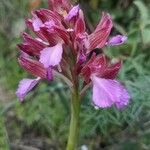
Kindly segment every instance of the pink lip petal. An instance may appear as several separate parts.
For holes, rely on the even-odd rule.
[[[17,97],[19,98],[21,102],[22,102],[27,94],[39,83],[40,79],[41,78],[37,78],[35,79],[24,79],[20,81],[18,88],[16,92]]]
[[[129,98],[130,98],[128,93],[126,89],[125,89],[123,85],[121,85],[118,81],[114,80],[99,78],[93,75],[91,78],[93,83],[93,103],[97,106],[101,108],[111,107],[112,105],[116,105],[117,108],[122,108],[126,106],[129,102]]]
[[[48,47],[43,49],[41,52],[40,59],[39,61],[43,64],[45,68],[49,68],[50,66],[54,66],[59,65],[60,62],[62,58],[63,48],[62,49],[62,44],[61,42],[56,45],[52,47]]]
[[[93,93],[92,100],[95,106],[99,107],[100,108],[104,108],[111,107],[113,104],[112,98],[110,97],[105,89],[106,88],[106,84],[104,89],[102,85],[103,84],[101,79],[96,77],[92,77],[93,85]]]

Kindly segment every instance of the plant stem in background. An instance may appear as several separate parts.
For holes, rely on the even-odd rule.
[[[79,138],[79,122],[80,106],[80,97],[79,92],[76,88],[72,94],[71,109],[71,119],[69,133],[67,146],[66,150],[75,150],[76,145]]]

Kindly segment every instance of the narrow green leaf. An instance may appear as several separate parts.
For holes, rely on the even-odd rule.
[[[140,18],[141,16],[140,20],[141,18],[141,25],[144,27],[147,23],[148,19],[149,15],[148,17],[149,12],[148,14],[148,9],[143,2],[138,0],[139,1],[135,1],[134,3],[138,9],[140,13]]]

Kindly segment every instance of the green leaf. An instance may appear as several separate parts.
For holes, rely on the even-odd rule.
[[[145,28],[142,33],[143,41],[144,44],[149,44],[150,42],[150,28]]]
[[[148,13],[149,15],[148,10],[148,9],[143,2],[138,0],[139,1],[135,1],[134,3],[138,9],[140,13],[140,15],[141,19],[140,17],[141,22],[141,26],[144,27],[145,27],[145,26],[147,23],[149,17]]]

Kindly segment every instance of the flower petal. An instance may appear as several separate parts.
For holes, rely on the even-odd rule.
[[[41,26],[43,25],[43,22],[37,17],[38,18],[34,18],[32,21],[32,23],[34,30],[35,31],[39,31]]]
[[[43,64],[38,61],[31,59],[25,56],[21,55],[18,59],[20,65],[27,71],[37,77],[40,77],[44,79],[48,79],[47,76],[47,71],[44,67]]]
[[[40,20],[44,23],[49,21],[53,21],[55,24],[60,26],[61,24],[61,17],[56,13],[47,9],[39,9],[41,10],[36,10],[35,13],[38,17],[39,19],[40,17]]]
[[[20,81],[18,88],[16,92],[17,97],[19,98],[21,102],[22,102],[27,94],[37,85],[40,80],[40,78],[35,78],[37,79],[24,79]]]
[[[93,82],[93,103],[98,107],[102,108],[111,107],[113,105],[117,105],[115,106],[119,109],[124,107],[129,103],[129,99],[130,97],[127,91],[124,87],[124,86],[119,83],[118,81],[114,80],[99,78],[95,76],[92,76],[91,78]]]
[[[43,43],[41,39],[40,38],[41,41],[38,40],[33,38],[29,35],[26,33],[24,33],[22,34],[24,39],[24,43],[22,44],[18,44],[19,49],[20,49],[26,53],[33,56],[39,56],[40,55],[40,51],[44,49],[46,46],[46,42],[44,45],[44,41]]]
[[[53,29],[48,29],[48,28],[44,26],[40,28],[42,29],[40,30],[42,34],[47,40],[50,45],[56,45],[57,40],[60,40],[58,36]]]
[[[73,19],[75,16],[76,18],[79,13],[80,8],[79,5],[77,5],[73,7],[65,18],[65,20],[69,21]]]
[[[90,47],[89,48],[89,52],[94,49],[97,48],[103,48],[101,47],[105,46],[107,39],[111,31],[113,25],[112,22],[110,15],[106,13],[103,13],[102,16],[102,18],[100,22],[97,26],[94,32],[90,35],[89,36]]]
[[[55,26],[54,29],[55,32],[58,36],[57,40],[61,39],[60,38],[67,44],[68,44],[70,39],[69,35],[67,31],[63,29],[58,27],[59,26]]]
[[[107,45],[112,46],[119,45],[124,44],[122,43],[126,42],[127,38],[127,36],[121,35],[117,35],[113,37],[107,42],[106,46]]]
[[[84,78],[86,83],[87,81],[87,84],[90,80],[90,78],[92,74],[96,74],[97,76],[102,77],[104,72],[105,72],[107,65],[107,63],[105,55],[97,55],[97,57],[95,53],[94,53],[87,63],[84,65],[81,71],[81,74]]]
[[[117,75],[122,65],[122,61],[119,61],[119,62],[107,67],[106,68],[102,74],[101,75],[102,78],[109,79],[114,79]]]
[[[84,33],[86,29],[85,24],[84,15],[82,10],[79,10],[79,16],[75,24],[75,33],[78,34]]]
[[[40,38],[45,41],[47,41],[47,40],[43,35],[41,32],[41,30],[37,31],[34,30],[33,23],[32,19],[26,19],[25,22],[27,27],[31,30]],[[42,24],[42,26],[43,26],[43,25]]]
[[[62,44],[61,42],[56,45],[52,47],[48,47],[42,50],[41,52],[40,59],[39,61],[43,64],[45,68],[49,68],[51,66],[55,66],[59,64],[61,60],[63,51]]]

